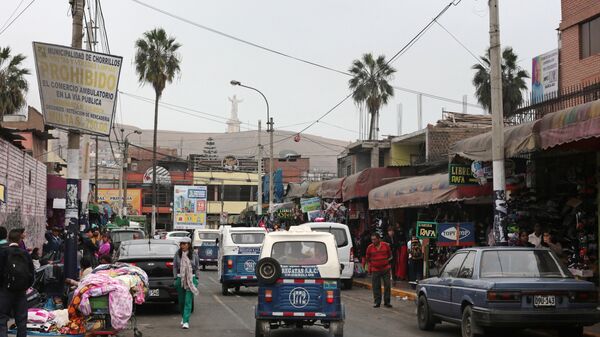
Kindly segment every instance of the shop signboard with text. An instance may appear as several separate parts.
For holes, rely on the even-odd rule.
[[[417,223],[416,234],[417,238],[422,239],[433,239],[437,238],[437,224],[436,222],[432,222],[418,221]]]
[[[207,186],[186,186],[176,185],[174,188],[174,198],[173,209],[174,219],[173,223],[175,229],[187,229],[206,228],[207,197]]]
[[[42,109],[46,124],[69,130],[75,130],[84,133],[107,136],[110,134],[117,97],[117,93],[122,61],[122,57],[38,42],[33,43],[35,63]]]
[[[438,229],[437,246],[453,246],[458,247],[471,246],[475,245],[475,228],[474,223],[470,222],[463,222],[459,223],[438,223]]]
[[[474,176],[470,164],[449,164],[449,170],[448,168],[449,176],[449,185],[475,185],[479,184],[479,180]]]
[[[123,195],[120,194],[124,192],[118,189],[112,188],[98,188],[98,202],[107,204],[111,207],[113,214],[121,214],[120,210],[122,206]],[[127,212],[123,212],[123,214],[132,215],[141,215],[142,203],[142,189],[133,189],[127,188],[127,199],[126,204],[127,208]]]

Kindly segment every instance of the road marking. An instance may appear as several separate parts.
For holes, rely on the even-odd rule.
[[[234,311],[227,305],[223,302],[215,295],[213,295],[214,300],[223,306],[230,314],[237,318],[237,319],[246,329],[251,330],[250,328],[242,318]]]

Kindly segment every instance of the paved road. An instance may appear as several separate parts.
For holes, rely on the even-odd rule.
[[[195,301],[195,309],[190,322],[191,330],[183,330],[179,328],[180,316],[174,306],[165,304],[142,307],[138,313],[138,324],[145,337],[205,336],[218,337],[254,337],[254,320],[253,307],[256,303],[256,288],[243,289],[237,294],[225,297],[221,295],[216,271],[209,271],[202,272],[199,286],[200,294]],[[417,329],[415,317],[416,311],[414,303],[397,298],[393,298],[394,309],[381,308],[377,309],[372,308],[371,292],[362,288],[343,292],[343,301],[346,306],[347,317],[344,330],[346,337],[428,336],[443,337],[460,337],[459,329],[455,325],[444,324],[437,326],[434,332],[424,332]],[[324,337],[329,336],[324,328],[313,327],[301,330],[285,329],[273,331],[272,337]],[[537,333],[527,332],[525,333],[511,333],[511,337],[541,336]],[[126,337],[133,336],[131,332],[127,331],[119,334]]]

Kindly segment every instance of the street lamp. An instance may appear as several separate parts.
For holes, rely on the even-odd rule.
[[[269,145],[270,149],[269,164],[269,213],[271,213],[273,209],[273,194],[274,190],[273,173],[273,121],[270,116],[269,105],[268,101],[264,94],[259,90],[253,87],[248,86],[244,85],[240,82],[235,80],[231,80],[230,84],[234,86],[238,86],[253,90],[257,92],[262,96],[265,101],[266,105],[267,117],[267,131],[269,134]],[[262,207],[262,195],[260,202],[259,207]]]
[[[129,144],[128,137],[133,134],[141,135],[142,133],[141,131],[137,130],[131,132],[124,136],[125,129],[121,128],[121,135],[124,143],[122,156],[122,160],[121,177],[122,185],[120,185],[120,189],[124,192],[119,194],[122,195],[120,214],[121,219],[124,215],[126,216],[128,215],[127,202],[127,184],[128,186],[127,172],[126,172],[128,165],[128,150]]]

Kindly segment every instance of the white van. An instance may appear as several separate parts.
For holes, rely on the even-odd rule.
[[[352,289],[354,268],[354,250],[350,232],[348,226],[344,224],[329,222],[309,222],[309,223],[302,224],[310,227],[313,231],[324,232],[328,232],[334,235],[338,250],[338,256],[340,263],[344,265],[344,268],[341,274],[341,280],[345,289]]]
[[[218,263],[218,251],[217,240],[219,236],[219,229],[196,229],[194,231],[192,244],[195,251],[199,258],[200,265],[202,266],[202,270],[205,270],[207,265],[212,265],[216,266]]]

